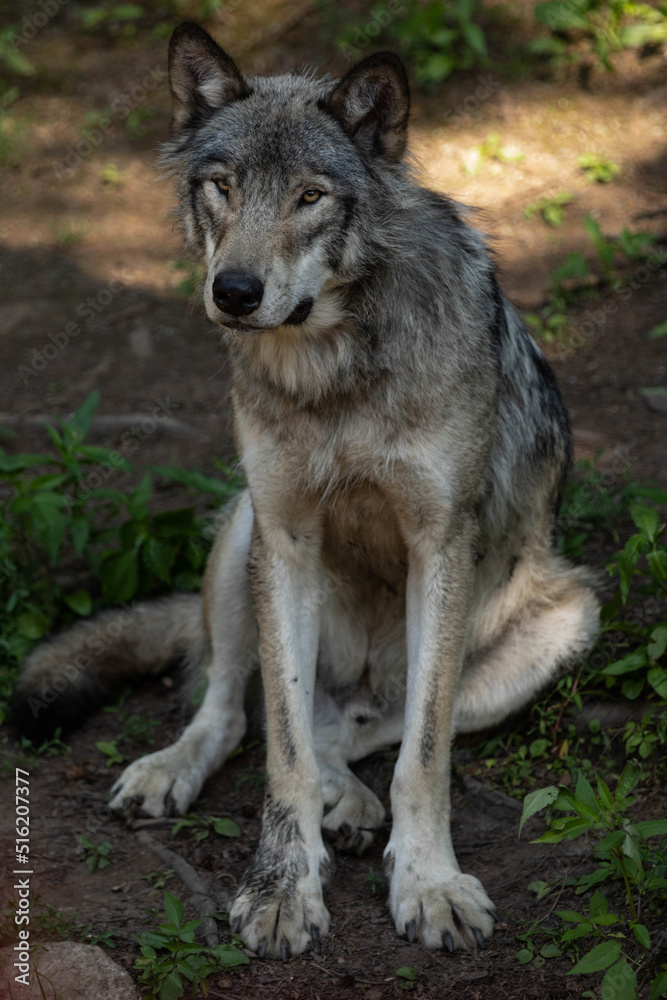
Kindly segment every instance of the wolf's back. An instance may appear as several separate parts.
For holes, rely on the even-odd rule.
[[[39,645],[26,660],[13,694],[12,713],[17,731],[36,742],[50,736],[59,726],[64,732],[81,723],[87,714],[111,698],[125,682],[158,675],[176,661],[198,662],[204,656],[207,645],[200,595],[176,595],[159,601],[141,603],[118,610],[104,612],[89,621],[85,621]]]

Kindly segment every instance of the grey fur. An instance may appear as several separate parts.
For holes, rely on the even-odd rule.
[[[131,764],[119,781],[112,809],[141,795],[145,812],[160,816],[168,799],[183,812],[244,734],[243,694],[252,666],[260,656],[267,725],[267,802],[260,848],[232,907],[233,926],[258,953],[282,957],[301,952],[329,928],[319,874],[329,864],[321,829],[339,846],[362,851],[384,819],[384,807],[347,766],[378,747],[403,740],[391,788],[393,827],[385,855],[391,878],[389,902],[398,932],[433,948],[477,948],[492,934],[494,906],[477,880],[459,870],[450,837],[449,771],[452,734],[492,726],[527,703],[588,650],[596,635],[598,606],[585,571],[569,566],[551,548],[554,516],[572,452],[568,419],[551,371],[498,285],[483,237],[468,225],[466,208],[417,185],[403,155],[409,102],[405,73],[395,56],[382,53],[362,62],[338,82],[303,74],[247,80],[199,27],[182,24],[171,39],[170,66],[175,102],[174,135],[162,150],[165,169],[177,179],[183,232],[192,251],[209,264],[204,294],[208,315],[228,331],[236,438],[249,486],[216,543],[205,581],[204,618],[210,641],[209,686],[203,706],[177,744]],[[219,275],[261,291],[261,297],[231,304],[214,291]]]

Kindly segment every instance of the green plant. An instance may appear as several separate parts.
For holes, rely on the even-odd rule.
[[[154,109],[143,106],[133,109],[126,117],[124,123],[127,134],[130,139],[135,139],[143,137],[147,134],[145,123],[155,118],[158,114]]]
[[[118,188],[122,187],[123,183],[121,172],[117,165],[113,163],[107,163],[99,172],[99,177],[102,183],[114,188]]]
[[[667,752],[667,706],[656,705],[644,715],[640,721],[628,721],[623,729],[622,736],[626,755],[630,757],[637,755],[650,766],[659,767]]]
[[[424,4],[414,0],[409,0],[407,15],[390,27],[389,32],[397,41],[414,66],[418,80],[425,86],[436,86],[458,69],[466,70],[488,65],[488,57],[485,35],[478,22],[475,0],[454,0],[448,3],[443,0],[428,0]]]
[[[96,748],[107,757],[106,766],[108,767],[114,765],[120,765],[126,762],[127,758],[123,753],[119,751],[116,744],[116,740],[111,741],[99,741],[95,743]]]
[[[172,835],[176,835],[183,829],[193,832],[196,841],[200,842],[207,838],[211,832],[221,836],[236,838],[241,836],[241,831],[237,824],[231,819],[211,816],[205,817],[195,814],[188,814],[178,819],[172,828]]]
[[[592,850],[598,866],[592,871],[566,881],[580,894],[594,889],[585,914],[575,910],[555,910],[563,925],[552,933],[548,954],[538,951],[543,958],[556,957],[565,950],[577,960],[571,973],[587,974],[606,970],[601,986],[603,1000],[633,1000],[637,995],[637,978],[635,967],[646,967],[652,938],[646,924],[640,921],[640,913],[661,912],[660,903],[667,896],[667,820],[632,821],[627,813],[634,803],[631,795],[641,778],[641,771],[635,762],[629,762],[620,776],[614,794],[602,777],[596,776],[597,793],[583,773],[579,772],[574,788],[550,786],[531,793],[525,798],[519,833],[527,819],[546,808],[566,815],[551,818],[549,829],[533,842],[551,844],[591,833],[598,841]],[[603,883],[622,883],[628,910],[618,915],[609,912],[607,899],[597,887]],[[538,950],[532,938],[535,928],[521,938],[526,946],[516,957],[521,961],[531,961]],[[662,996],[660,983],[654,980],[652,996]],[[652,838],[662,838],[657,848],[648,844]],[[545,894],[541,882],[538,890]]]
[[[235,780],[234,794],[238,795],[241,788],[244,784],[249,783],[253,788],[261,790],[264,786],[266,781],[266,772],[264,768],[257,768],[254,764],[250,764],[244,773]]]
[[[589,70],[596,62],[607,71],[613,71],[612,55],[623,49],[649,46],[658,47],[667,41],[667,5],[660,3],[655,7],[632,0],[570,0],[566,3],[561,0],[546,0],[535,5],[535,16],[538,22],[549,29],[549,35],[535,39],[527,47],[533,55],[547,58],[556,65],[576,64]]]
[[[167,881],[173,877],[175,873],[173,869],[169,869],[162,871],[154,871],[140,877],[149,883],[154,889],[164,889]]]
[[[116,715],[118,722],[123,728],[115,743],[120,741],[149,746],[155,742],[151,731],[160,724],[158,721],[149,719],[145,714],[132,713],[127,709],[125,704],[132,692],[131,687],[126,687],[121,693],[115,705],[103,707],[103,712]],[[97,749],[102,749],[101,745],[97,744]],[[106,749],[101,751],[107,753]],[[106,747],[112,744],[105,744]]]
[[[578,165],[584,172],[588,181],[592,183],[599,183],[604,184],[612,182],[616,176],[620,173],[620,168],[617,164],[600,153],[587,153],[581,155],[578,159]]]
[[[92,945],[101,944],[110,948],[115,948],[112,931],[107,930],[97,934],[93,933],[91,924],[81,924],[77,913],[68,918],[56,907],[42,900],[38,893],[31,900],[30,925],[31,937],[37,942],[53,940],[81,940]],[[13,922],[17,904],[10,899],[6,908],[0,910],[0,946],[15,941],[16,924]]]
[[[589,267],[581,252],[572,252],[566,259],[551,275],[547,289],[547,302],[538,313],[524,313],[524,319],[536,338],[543,340],[547,343],[558,342],[565,343],[569,340],[567,312],[577,296],[577,284],[587,279],[590,273]]]
[[[79,843],[84,852],[84,858],[89,874],[93,874],[95,870],[107,867],[110,863],[108,856],[112,848],[111,844],[108,840],[102,841],[97,845],[86,835],[79,837]]]
[[[583,295],[590,292],[592,270],[582,253],[577,251],[569,254],[563,263],[551,273],[547,288],[547,302],[538,313],[525,313],[524,317],[534,336],[547,342],[572,343],[569,327],[568,311]],[[599,223],[589,213],[584,216],[585,230],[597,254],[603,281],[613,287],[620,287],[619,280],[614,277],[616,258],[621,255],[631,262],[645,258],[654,246],[655,238],[652,234],[642,231],[634,231],[624,228],[619,237],[608,237],[603,233]],[[540,202],[528,207],[537,211]]]
[[[505,163],[516,162],[522,159],[524,155],[520,150],[512,146],[504,146],[499,133],[491,132],[486,137],[484,141],[473,149],[465,158],[463,164],[464,172],[470,175],[476,174],[485,160],[490,159]]]
[[[168,466],[151,467],[136,486],[126,493],[109,482],[114,476],[133,475],[134,469],[120,452],[85,443],[100,397],[94,391],[71,419],[46,428],[52,444],[50,452],[10,455],[0,448],[0,723],[4,720],[17,666],[37,640],[74,616],[86,617],[101,604],[120,604],[135,597],[176,589],[191,590],[198,588],[210,543],[207,531],[212,519],[198,515],[192,506],[153,514],[149,508],[154,476],[205,496],[210,508],[232,497],[238,488],[238,477],[222,465],[225,480]],[[63,554],[75,558],[99,584],[100,596],[85,588],[65,589],[56,569]]]
[[[401,981],[398,985],[404,990],[409,990],[414,986],[418,976],[417,972],[412,967],[404,966],[396,970],[396,975]]]
[[[645,258],[655,242],[653,234],[643,231],[633,232],[625,227],[618,238],[608,237],[604,235],[598,222],[589,214],[585,214],[584,219],[584,225],[587,233],[598,255],[603,277],[606,281],[610,282],[613,276],[614,264],[617,254],[621,254],[630,262]]]
[[[82,26],[87,31],[93,31],[103,27],[109,32],[132,36],[136,30],[135,22],[144,16],[144,9],[141,5],[129,3],[121,4],[107,1],[96,7],[80,7],[78,13]]]
[[[365,878],[365,882],[368,884],[371,896],[376,896],[384,885],[384,881],[381,875],[378,875],[371,865],[369,868],[369,873]]]
[[[195,943],[194,935],[202,920],[185,921],[184,905],[174,896],[165,892],[164,903],[166,922],[159,925],[158,929],[136,936],[141,948],[141,957],[137,959],[134,966],[140,973],[139,980],[149,992],[144,994],[144,1000],[177,1000],[185,993],[184,980],[192,984],[193,993],[200,989],[207,994],[207,977],[216,972],[225,970],[241,964],[248,964],[249,960],[235,943],[219,945],[211,948]]]
[[[573,195],[565,192],[548,197],[543,197],[532,203],[527,206],[524,211],[524,215],[526,219],[531,220],[536,214],[540,215],[545,223],[550,226],[556,228],[560,227],[563,222],[567,206],[573,201]]]
[[[667,336],[667,320],[665,320],[660,323],[651,329],[648,335],[650,339],[658,339]]]
[[[628,511],[637,529],[607,568],[611,576],[619,579],[618,588],[613,598],[603,609],[604,631],[628,634],[638,643],[632,651],[608,664],[601,672],[609,688],[620,682],[623,696],[632,700],[646,691],[663,703],[667,702],[667,669],[665,665],[667,649],[667,556],[665,524],[661,519],[659,509],[644,502],[632,502]],[[665,620],[640,624],[617,618],[619,611],[627,605],[634,582],[638,577],[642,580],[641,595],[653,597],[658,607],[665,610]],[[656,490],[652,492],[660,503],[667,503],[667,492]]]

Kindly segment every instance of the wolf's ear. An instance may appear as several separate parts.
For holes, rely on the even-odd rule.
[[[202,28],[190,21],[177,26],[172,35],[169,48],[169,74],[173,105],[173,129],[177,134],[193,121],[205,119],[216,110],[237,99],[248,96],[249,90],[235,63]]]
[[[338,83],[324,102],[324,106],[339,122],[355,143],[369,154],[380,154],[393,161],[399,160],[405,151],[410,100],[409,89],[406,71],[400,59],[392,52],[382,52],[368,57],[352,68]]]

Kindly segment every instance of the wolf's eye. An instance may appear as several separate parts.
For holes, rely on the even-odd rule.
[[[221,193],[226,197],[228,197],[230,189],[230,186],[224,179],[215,177],[211,179]]]
[[[318,189],[309,189],[302,193],[302,202],[312,204],[316,202],[320,199],[324,192]]]

